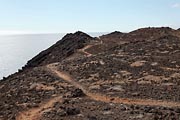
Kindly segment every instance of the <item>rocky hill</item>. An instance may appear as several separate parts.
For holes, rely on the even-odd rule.
[[[180,34],[179,30],[164,27],[160,28],[142,28],[129,33],[115,32],[95,38],[92,37],[82,32],[77,32],[73,34],[68,34],[55,44],[35,57],[31,59],[23,69],[16,73],[0,81],[0,120],[84,120],[178,120],[180,116]]]
[[[68,34],[62,38],[63,39],[59,41],[48,49],[42,52],[27,63],[27,67],[33,67],[43,65],[49,64],[50,63],[59,62],[68,57],[72,54],[78,49],[80,49],[87,45],[90,41],[94,39],[88,35],[79,31],[73,34]]]

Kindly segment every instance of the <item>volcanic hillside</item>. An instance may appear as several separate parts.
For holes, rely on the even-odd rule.
[[[178,120],[180,117],[180,31],[165,27],[160,28],[142,28],[128,33],[124,33],[116,31],[112,33],[95,38],[92,37],[82,32],[77,32],[73,34],[68,34],[55,44],[35,57],[31,59],[23,69],[16,73],[0,81],[0,120],[84,120]]]

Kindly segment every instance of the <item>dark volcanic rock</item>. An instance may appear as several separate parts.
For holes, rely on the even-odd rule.
[[[109,34],[100,36],[100,38],[106,38],[104,37],[108,38],[113,37],[113,38],[117,37],[121,37],[124,33],[117,31],[110,33]]]
[[[77,76],[76,79],[86,86],[89,86],[91,90],[102,92],[102,94],[109,94],[117,96],[126,97],[149,99],[166,100],[179,101],[180,92],[179,84],[178,80],[180,75],[179,73],[180,57],[180,40],[177,36],[167,35],[151,41],[143,41],[133,42],[121,45],[117,45],[117,46],[105,52],[92,57],[76,59],[69,61],[65,61],[61,64],[65,65],[63,68],[67,71],[69,71],[73,76]],[[115,81],[120,81],[118,82],[122,84],[112,83]],[[98,82],[102,82],[102,83],[97,85]],[[108,83],[109,79],[112,81]],[[108,82],[104,82],[103,86],[103,80]]]
[[[117,45],[118,42],[122,42],[123,41],[122,38],[127,34],[125,33],[120,32],[118,31],[114,31],[116,32],[108,33],[110,34],[100,36],[100,39],[105,43],[109,44],[116,43]],[[106,45],[106,47],[107,47],[107,46]]]
[[[85,95],[82,90],[78,88],[79,89],[75,89],[73,92],[72,90],[71,97],[81,97],[85,96]]]
[[[129,37],[134,38],[133,42],[134,41],[149,40],[154,40],[165,35],[169,35],[173,33],[175,30],[171,29],[173,28],[165,27],[156,28],[152,27],[148,27],[150,28],[143,28],[133,31],[128,34]]]
[[[159,35],[165,34],[166,35],[171,33],[175,31],[175,30],[169,27],[161,27],[157,28],[153,27],[148,27],[150,28],[141,28],[137,30],[130,32],[131,34],[135,34],[145,36],[149,34],[150,35],[154,35],[161,34]]]
[[[98,119],[94,116],[88,116],[88,120],[96,120]]]
[[[68,116],[69,115],[75,115],[80,114],[80,110],[77,108],[66,108],[66,110],[65,110]]]
[[[35,57],[29,61],[28,62],[26,66],[27,67],[32,67],[44,65],[52,63],[59,62],[62,60],[63,60],[71,55],[78,49],[80,49],[84,47],[89,41],[95,39],[90,36],[82,32],[79,31],[73,34],[68,34],[62,38],[63,39],[59,41],[48,49],[44,51],[43,51]]]

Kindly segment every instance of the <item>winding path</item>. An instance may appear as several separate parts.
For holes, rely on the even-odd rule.
[[[55,97],[53,98],[48,101],[43,103],[38,107],[30,109],[26,111],[21,112],[17,115],[16,120],[39,120],[44,112],[51,109],[51,107],[55,104],[53,103],[59,102],[61,101],[61,97]],[[78,88],[82,89],[84,91],[86,90],[78,84],[75,83],[77,82],[73,82],[70,76],[67,75],[63,73],[59,72],[54,69],[56,68],[51,66],[53,66],[53,64],[51,65],[47,65],[47,67],[45,67],[46,70],[47,68],[51,70],[51,72],[56,72],[58,76],[59,77],[71,83]],[[94,45],[86,45],[88,46],[83,47],[85,48],[79,49],[79,52],[81,52],[87,55],[87,57],[93,56],[91,55],[93,54],[86,52],[86,49],[88,49],[92,47]],[[45,87],[43,86],[39,86],[43,88]]]
[[[51,109],[54,104],[54,103],[59,102],[61,102],[61,97],[56,97],[49,100],[50,101],[45,102],[38,107],[37,108],[33,108],[23,112],[21,112],[17,115],[16,120],[40,120],[42,114],[46,111],[51,110]]]
[[[56,76],[68,82],[78,88],[82,90],[84,93],[85,94],[92,99],[98,101],[100,101],[108,103],[119,103],[128,104],[133,105],[131,104],[150,106],[156,106],[173,107],[180,107],[180,103],[176,102],[172,102],[156,100],[148,99],[134,99],[126,98],[112,97],[100,94],[101,93],[92,93],[90,92],[86,89],[79,83],[74,80],[68,73],[62,71],[58,71],[55,65],[51,64],[52,65],[48,65],[47,67],[51,72],[56,74]]]
[[[139,105],[152,106],[156,106],[173,107],[180,107],[180,103],[176,102],[172,102],[156,100],[148,99],[136,99],[124,98],[114,97],[103,95],[99,93],[93,93],[89,91],[85,88],[79,83],[74,80],[72,76],[71,77],[68,73],[61,71],[57,70],[56,64],[54,63],[55,64],[50,64],[45,67],[46,70],[52,73],[58,77],[68,82],[73,85],[77,88],[81,89],[89,98],[93,100],[98,101],[109,103],[117,103],[133,105],[134,104]],[[44,112],[51,110],[54,104],[54,103],[58,102],[62,102],[62,98],[60,97],[53,97],[55,98],[51,98],[50,100],[43,103],[38,107],[30,109],[26,111],[21,112],[17,115],[16,120],[39,120]]]
[[[58,77],[68,82],[77,88],[81,89],[84,93],[87,96],[93,100],[109,103],[117,103],[126,104],[133,105],[131,104],[150,106],[156,106],[173,107],[180,107],[180,103],[178,102],[173,102],[156,100],[148,99],[138,99],[124,98],[114,97],[103,95],[99,93],[93,93],[89,91],[81,85],[81,84],[74,80],[72,76],[67,73],[66,72],[57,70],[56,64],[54,63],[55,64],[50,64],[45,67],[45,69],[46,69],[54,74]],[[33,108],[26,111],[21,112],[17,115],[16,120],[39,120],[44,112],[51,110],[55,102],[62,102],[62,98],[60,97],[55,97],[53,98],[52,98],[48,101],[46,101],[43,103],[38,107]],[[92,54],[87,52],[86,50],[92,47],[94,45],[88,45],[83,48],[78,50],[79,52],[84,53],[88,57],[92,56]],[[102,42],[98,44],[102,44]]]
[[[86,57],[89,57],[93,55],[93,54],[86,51],[88,49],[94,46],[103,44],[103,42],[104,41],[100,40],[100,38],[98,38],[100,41],[99,42],[94,44],[90,44],[86,46],[81,49],[78,50],[78,52],[80,52],[86,55],[88,56]]]
[[[92,54],[88,52],[85,51],[93,46],[94,45],[88,45],[83,48],[78,50],[80,52],[85,54],[86,56],[87,54],[87,58],[88,57],[92,56]]]

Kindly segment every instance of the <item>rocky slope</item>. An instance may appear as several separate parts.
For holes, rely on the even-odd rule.
[[[0,120],[72,120],[70,119],[79,120],[150,120],[178,120],[180,116],[180,34],[179,30],[175,30],[163,27],[164,28],[143,28],[127,33],[115,32],[95,38],[81,32],[77,32],[73,34],[69,34],[48,49],[42,52],[27,63],[27,65],[20,71],[0,81]]]
[[[28,60],[27,67],[33,67],[37,66],[44,65],[56,62],[59,62],[68,57],[72,54],[78,49],[80,49],[84,47],[86,45],[92,40],[95,39],[88,35],[79,31],[73,34],[68,34],[62,38],[63,39],[59,41],[48,49],[44,51],[43,51],[38,55],[29,61]]]

